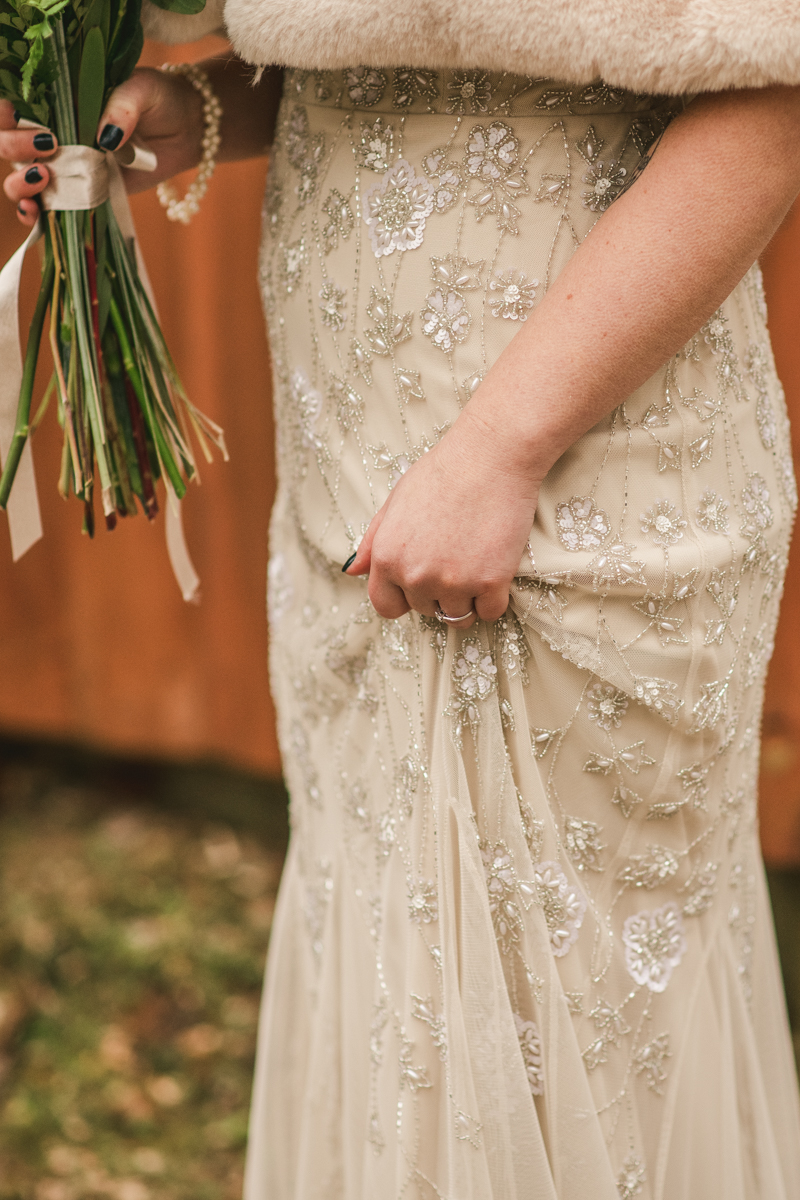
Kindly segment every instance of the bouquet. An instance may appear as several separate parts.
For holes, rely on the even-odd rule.
[[[138,502],[150,520],[159,511],[154,482],[163,477],[168,491],[181,498],[196,470],[189,433],[193,431],[208,462],[212,441],[226,456],[222,431],[188,402],[158,323],[142,266],[137,260],[130,216],[117,162],[94,147],[98,123],[110,91],[132,73],[142,48],[141,0],[0,0],[0,97],[10,100],[24,121],[53,129],[61,148],[50,164],[57,175],[60,156],[101,177],[102,203],[85,197],[60,211],[44,211],[32,238],[44,236],[41,285],[28,339],[13,430],[0,480],[0,507],[6,508],[26,444],[55,392],[59,421],[64,433],[59,490],[65,498],[72,492],[83,504],[83,529],[93,535],[95,491],[99,491],[106,528],[114,529],[118,516],[134,515]],[[48,337],[55,371],[38,411],[31,420],[33,382],[41,341]],[[160,7],[183,13],[200,12],[206,0],[156,0]]]

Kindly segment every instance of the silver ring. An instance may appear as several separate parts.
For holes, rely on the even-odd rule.
[[[474,608],[470,608],[467,614],[460,616],[447,616],[438,605],[435,615],[440,622],[453,623],[457,623],[467,619],[476,614]]]

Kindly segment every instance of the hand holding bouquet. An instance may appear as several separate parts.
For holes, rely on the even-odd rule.
[[[44,212],[25,248],[41,235],[45,240],[41,287],[31,327],[16,406],[13,434],[1,448],[5,460],[0,485],[0,506],[7,506],[28,439],[54,393],[64,437],[59,490],[83,500],[85,531],[94,531],[94,491],[99,490],[105,525],[113,529],[118,515],[133,515],[139,503],[150,519],[158,509],[154,482],[161,476],[170,492],[180,499],[196,469],[189,437],[192,429],[207,459],[211,440],[225,453],[221,430],[196,410],[186,398],[158,325],[141,263],[137,260],[120,165],[108,147],[95,149],[99,120],[110,92],[132,73],[142,47],[141,0],[0,0],[0,96],[13,104],[24,125],[53,129],[61,148],[49,161],[51,182],[42,194]],[[37,415],[31,416],[32,388],[40,344],[47,336],[56,370]],[[121,165],[146,169],[155,165],[153,156],[127,145]],[[184,14],[201,10],[205,0],[161,0],[161,6]],[[9,295],[8,280],[0,293]]]

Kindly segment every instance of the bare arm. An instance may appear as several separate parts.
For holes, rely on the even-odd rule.
[[[779,88],[699,97],[670,125],[649,166],[637,183],[608,210],[562,272],[544,300],[498,360],[471,407],[471,414],[492,428],[496,438],[513,424],[515,441],[523,435],[530,467],[541,477],[569,445],[645,381],[680,348],[727,297],[770,240],[800,189],[800,89]]]
[[[677,351],[732,290],[769,240],[800,188],[800,89],[775,88],[701,96],[672,124],[643,176],[603,215],[541,303],[502,354],[447,435],[402,478],[371,526],[348,573],[370,573],[370,596],[379,613],[392,618],[412,608],[432,615],[437,600],[448,614],[465,613],[474,602],[478,615],[489,620],[501,615],[533,521],[541,480],[563,451],[632,392]]]

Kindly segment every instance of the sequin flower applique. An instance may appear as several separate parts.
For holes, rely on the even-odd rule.
[[[328,280],[324,284],[319,293],[320,302],[321,320],[324,325],[337,332],[344,328],[346,317],[346,290],[336,286],[332,281]]]
[[[496,938],[501,951],[507,954],[519,940],[519,934],[522,927],[522,906],[529,907],[535,896],[534,886],[530,883],[524,883],[518,880],[510,853],[503,843],[483,845],[481,852],[486,878],[489,906]]]
[[[666,989],[674,969],[680,962],[686,950],[686,942],[681,914],[676,904],[670,903],[651,911],[645,910],[626,919],[623,928],[622,939],[625,949],[626,966],[634,981],[659,994]]]
[[[379,181],[364,193],[362,207],[374,254],[378,258],[392,254],[395,250],[404,251],[415,249],[422,244],[426,221],[434,206],[434,189],[428,181],[418,176],[406,160],[400,158],[383,176]]]
[[[600,871],[604,869],[600,864],[600,856],[605,846],[600,840],[601,827],[595,822],[567,816],[565,822],[564,845],[567,853],[575,864],[578,871]]]
[[[641,1162],[635,1155],[631,1154],[626,1159],[617,1180],[617,1188],[621,1200],[634,1200],[643,1191],[646,1178],[644,1167]]]
[[[742,533],[749,536],[756,536],[772,525],[773,521],[773,513],[769,504],[770,494],[764,479],[759,474],[752,474],[749,478],[748,484],[742,491],[742,502],[746,515],[741,526]]]
[[[362,66],[357,68],[348,69],[345,73],[345,82],[350,100],[356,106],[370,107],[379,102],[384,93],[387,81],[385,75],[377,70]]]
[[[453,72],[448,88],[446,113],[463,115],[487,111],[491,96],[491,83],[488,73],[478,70],[457,70]]]
[[[372,124],[368,122],[362,122],[359,152],[358,157],[362,166],[369,170],[377,172],[383,172],[389,168],[393,161],[394,131],[392,126],[385,123],[380,115]]]
[[[727,515],[728,504],[711,489],[707,489],[702,495],[696,511],[697,524],[705,533],[726,533],[729,525],[729,519]]]
[[[534,870],[534,879],[537,901],[543,910],[549,933],[552,952],[556,958],[565,956],[576,940],[586,912],[587,902],[580,889],[570,884],[564,872],[557,863],[545,861],[537,864]]]
[[[466,161],[469,175],[490,182],[496,181],[509,174],[517,164],[519,143],[511,128],[503,122],[497,120],[487,127],[475,126],[468,137],[466,145]]]
[[[421,315],[423,332],[432,340],[433,344],[448,353],[452,351],[457,343],[464,341],[468,334],[471,323],[471,317],[468,311],[463,297],[455,291],[447,291],[437,288],[426,297],[426,306]]]
[[[540,1035],[537,1025],[532,1021],[525,1021],[515,1012],[514,1018],[521,1051],[532,1096],[538,1096],[544,1093],[543,1059]]]
[[[301,442],[305,448],[318,451],[322,448],[322,443],[316,432],[316,424],[322,412],[323,406],[323,397],[317,389],[313,388],[302,371],[298,370],[293,373],[290,386],[293,405],[300,430]]]
[[[597,549],[607,539],[611,528],[608,516],[605,512],[596,508],[594,501],[591,497],[574,497],[567,503],[559,504],[556,509],[556,524],[559,539],[566,549],[574,552]]]
[[[650,535],[651,539],[655,544],[666,548],[678,542],[683,536],[683,530],[687,524],[681,511],[676,509],[675,505],[666,500],[658,500],[651,509],[640,515],[640,520],[642,532]]]
[[[589,720],[597,723],[598,727],[607,730],[619,727],[628,707],[628,699],[625,694],[610,684],[595,683],[589,691],[587,704]]]
[[[354,216],[347,199],[340,194],[336,189],[332,189],[323,207],[323,211],[328,220],[323,219],[321,234],[326,255],[336,249],[339,243],[339,239],[347,240],[354,227]]]
[[[489,302],[493,315],[498,318],[509,319],[522,322],[526,320],[529,310],[533,307],[536,289],[540,283],[538,279],[527,280],[524,273],[511,269],[492,279],[489,284],[490,290],[497,294]]]
[[[479,704],[495,691],[497,684],[497,670],[490,652],[475,638],[466,638],[460,650],[454,657],[452,671],[453,690],[446,714],[456,718],[455,741],[460,742],[462,727],[465,720],[472,726],[476,726],[480,720]]]
[[[595,212],[602,213],[606,211],[622,191],[627,172],[620,164],[611,160],[607,165],[600,161],[583,176],[583,182],[588,185],[588,189],[582,192],[582,202],[585,207]]]

